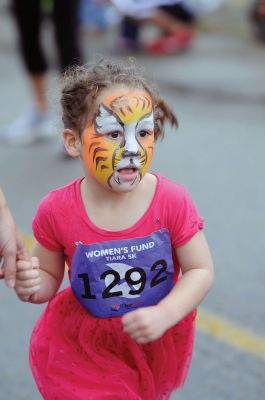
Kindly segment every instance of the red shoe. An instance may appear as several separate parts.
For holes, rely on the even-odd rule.
[[[192,33],[182,33],[180,34],[170,35],[159,38],[149,42],[145,44],[145,47],[148,52],[154,54],[172,54],[180,52],[187,49],[191,44],[195,35]]]

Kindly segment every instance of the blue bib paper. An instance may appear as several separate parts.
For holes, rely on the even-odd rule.
[[[172,257],[172,251],[169,233],[167,229],[162,229],[147,236],[137,238],[107,241],[88,245],[79,243],[75,252],[72,263],[71,280],[72,290],[79,301],[89,312],[98,317],[111,317],[120,315],[140,307],[155,305],[168,294],[174,285],[173,279],[174,269]]]

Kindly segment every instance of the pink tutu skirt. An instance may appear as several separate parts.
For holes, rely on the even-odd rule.
[[[69,286],[53,298],[46,307],[35,326],[30,340],[30,364],[37,385],[42,395],[45,400],[167,400],[173,390],[184,383],[191,359],[194,335],[195,310],[174,327],[167,331],[161,338],[145,345],[139,345],[124,332],[120,317],[110,318],[98,318],[91,315],[83,308],[74,296]]]

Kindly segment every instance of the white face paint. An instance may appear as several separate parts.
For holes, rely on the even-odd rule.
[[[95,120],[96,132],[102,135],[110,133],[117,135],[117,139],[120,139],[123,148],[122,159],[117,163],[116,169],[126,168],[133,161],[137,168],[141,168],[140,158],[141,154],[140,150],[141,144],[139,143],[141,138],[145,138],[146,132],[152,132],[154,128],[154,122],[153,111],[146,116],[142,117],[139,121],[134,121],[129,124],[125,124],[116,116],[111,113],[107,108],[100,104],[99,113]]]

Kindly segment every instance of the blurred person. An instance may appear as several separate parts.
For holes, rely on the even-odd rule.
[[[148,172],[157,138],[163,137],[165,122],[177,127],[177,118],[165,101],[132,62],[117,63],[106,59],[68,71],[63,82],[61,99],[64,127],[64,145],[70,156],[79,158],[85,174],[65,186],[51,191],[41,202],[33,221],[33,230],[37,242],[31,259],[17,261],[16,293],[21,300],[36,304],[49,302],[33,330],[30,342],[30,363],[35,380],[44,399],[140,399],[165,400],[169,398],[173,390],[184,383],[191,359],[194,336],[196,308],[210,289],[213,279],[213,264],[203,231],[204,223],[188,191],[182,186],[159,174]],[[57,293],[62,282],[66,260],[71,285]]]
[[[158,10],[155,19],[153,16],[153,20],[162,30],[162,34],[158,37],[146,43],[145,48],[150,52],[156,54],[168,54],[185,50],[190,47],[194,39],[196,32],[197,17],[193,10],[186,6],[185,1],[181,1],[177,4],[160,6]]]
[[[22,57],[31,87],[33,96],[33,109],[15,120],[9,125],[1,128],[0,136],[0,140],[4,140],[9,143],[19,144],[28,143],[43,138],[48,138],[54,135],[54,124],[52,112],[50,111],[47,96],[47,73],[48,67],[41,39],[41,27],[43,19],[43,5],[41,0],[12,0],[12,11],[16,24],[18,32],[20,48]],[[78,32],[79,28],[78,13],[79,0],[46,0],[45,5],[51,8],[51,15],[54,25],[55,33],[55,39],[57,47],[61,72],[70,66],[81,62],[81,55]]]
[[[159,37],[144,43],[143,42],[142,49],[151,53],[164,54],[174,53],[188,48],[192,43],[195,35],[197,18],[190,9],[186,9],[184,4],[180,3],[178,4],[161,6],[157,8],[153,15],[148,18],[149,21],[160,27],[162,32]],[[117,46],[122,50],[138,50],[142,48],[139,42],[139,31],[141,28],[142,22],[131,17],[125,16],[121,25],[121,35]]]
[[[139,29],[142,22],[149,21],[160,27],[162,34],[157,38],[143,44],[143,48],[149,52],[159,54],[169,54],[185,50],[192,44],[196,31],[196,22],[202,15],[215,9],[221,4],[222,0],[150,0],[140,3],[134,0],[113,0],[113,2],[121,12],[125,14],[123,22],[121,26],[121,36],[117,46],[121,49],[135,50],[139,49]]]
[[[5,197],[0,187],[0,264],[3,263],[2,267],[0,269],[0,279],[5,278],[6,285],[10,287],[15,287],[16,269],[16,260],[19,255],[21,259],[22,258],[26,257],[27,251],[26,247],[22,241],[17,230],[13,217],[10,211],[6,202]],[[1,260],[3,257],[3,261]]]

